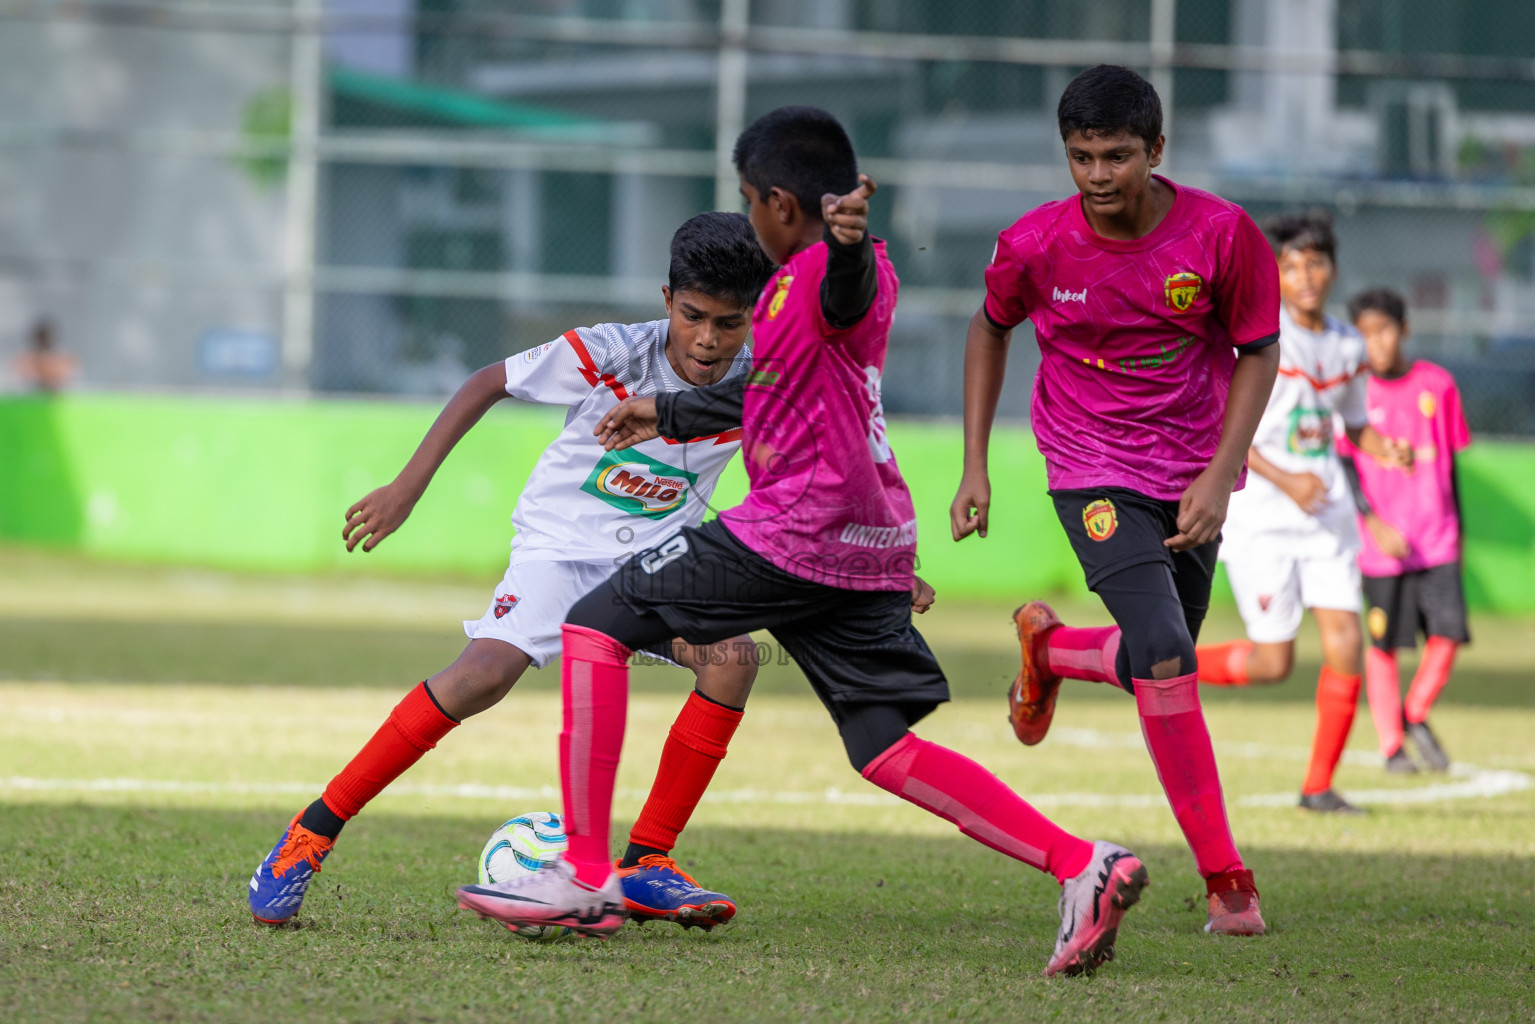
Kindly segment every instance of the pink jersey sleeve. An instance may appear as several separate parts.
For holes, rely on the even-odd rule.
[[[1213,289],[1218,314],[1232,345],[1238,347],[1273,336],[1279,331],[1279,312],[1280,304],[1277,262],[1264,235],[1246,212],[1239,210],[1227,255]]]
[[[999,234],[992,260],[985,272],[986,296],[984,306],[985,315],[998,327],[1011,328],[1023,322],[1028,317],[1028,309],[1022,295],[1022,273],[1015,259],[1010,236],[1010,227]]]
[[[1452,452],[1458,452],[1469,446],[1471,438],[1468,426],[1464,417],[1458,386],[1451,379],[1447,384],[1443,400],[1443,412],[1448,430],[1448,437]]]

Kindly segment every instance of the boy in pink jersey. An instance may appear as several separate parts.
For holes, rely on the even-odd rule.
[[[956,824],[965,835],[1060,880],[1062,926],[1045,974],[1090,972],[1112,957],[1119,921],[1147,883],[1145,868],[1132,853],[1111,843],[1083,841],[1059,828],[976,762],[908,731],[948,696],[947,681],[911,619],[916,537],[911,499],[885,435],[879,387],[899,284],[884,247],[865,230],[873,181],[858,175],[851,143],[834,117],[815,108],[787,107],[759,118],[737,140],[735,161],[759,241],[780,266],[753,313],[754,367],[741,400],[742,445],[751,487],[744,503],[697,529],[687,528],[639,556],[573,607],[566,621],[564,653],[565,730],[561,738],[561,772],[571,847],[559,866],[517,882],[459,889],[460,905],[508,924],[564,924],[590,934],[610,934],[623,922],[621,893],[607,857],[610,804],[624,728],[628,653],[662,633],[699,638],[767,628],[798,662],[837,724],[850,760],[868,781]],[[650,432],[698,428],[708,398],[686,402],[637,400],[611,412],[598,435],[613,445]]]
[[[1249,217],[1233,203],[1152,174],[1162,153],[1161,104],[1152,86],[1130,69],[1102,64],[1077,76],[1061,96],[1057,120],[1079,196],[1038,207],[1001,233],[986,277],[987,297],[969,327],[965,364],[965,470],[951,513],[953,537],[986,536],[990,502],[987,451],[1012,329],[1032,319],[1043,359],[1034,386],[1031,418],[1057,512],[1087,577],[1119,626],[1097,629],[1067,628],[1044,602],[1029,602],[1015,614],[1024,665],[1010,693],[1011,718],[1018,738],[1029,746],[1044,739],[1062,677],[1117,684],[1134,693],[1146,742],[1165,791],[1208,886],[1208,932],[1260,935],[1265,929],[1251,872],[1243,865],[1228,824],[1213,751],[1198,699],[1194,639],[1206,613],[1222,522],[1232,490],[1243,483],[1244,458],[1276,376],[1279,282],[1267,241]]]
[[[1381,434],[1410,443],[1414,458],[1408,470],[1363,453],[1346,438],[1339,441],[1339,451],[1356,470],[1365,504],[1360,516],[1362,546],[1359,558],[1372,644],[1366,663],[1366,692],[1388,771],[1412,772],[1418,769],[1403,747],[1404,731],[1429,769],[1446,772],[1450,762],[1427,722],[1430,709],[1449,678],[1458,646],[1470,641],[1461,573],[1461,532],[1455,456],[1471,442],[1455,383],[1448,371],[1423,360],[1408,360],[1402,348],[1408,333],[1404,300],[1390,289],[1374,289],[1355,296],[1349,303],[1349,315],[1363,336],[1372,373],[1365,398],[1370,422]],[[1419,629],[1426,635],[1425,650],[1403,706],[1395,650],[1415,647]]]

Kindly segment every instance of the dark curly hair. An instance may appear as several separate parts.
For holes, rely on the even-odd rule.
[[[751,308],[776,267],[761,248],[747,217],[739,213],[707,212],[690,218],[675,232],[670,245],[669,285],[673,293],[685,290],[696,291],[717,298],[734,300],[740,308]]]
[[[1152,85],[1136,71],[1118,65],[1100,64],[1077,75],[1062,93],[1057,110],[1058,126],[1063,143],[1075,131],[1086,137],[1111,135],[1123,132],[1144,139],[1148,154],[1162,133],[1163,114],[1160,99]]]
[[[807,106],[789,106],[776,109],[753,121],[737,139],[732,157],[738,174],[763,197],[775,186],[795,196],[804,214],[811,219],[821,219],[821,197],[827,194],[844,195],[858,187],[857,161],[849,136],[838,120],[825,110]]]

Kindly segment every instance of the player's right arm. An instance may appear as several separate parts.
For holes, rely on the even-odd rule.
[[[361,543],[363,552],[369,551],[405,522],[436,471],[457,443],[492,406],[508,396],[506,364],[498,362],[475,372],[452,396],[408,462],[394,481],[371,492],[348,509],[343,538],[349,553]]]
[[[989,471],[989,439],[1003,383],[1012,330],[999,327],[990,318],[984,308],[974,314],[967,330],[963,377],[963,410],[964,458],[962,478],[950,511],[952,536],[956,542],[973,533],[986,537],[990,498]]]
[[[1248,465],[1253,472],[1268,480],[1289,497],[1308,515],[1314,515],[1327,500],[1328,488],[1319,476],[1309,472],[1291,473],[1281,469],[1263,456],[1258,447],[1252,446],[1248,453]]]

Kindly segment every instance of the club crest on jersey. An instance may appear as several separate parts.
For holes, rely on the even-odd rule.
[[[493,611],[494,617],[498,619],[505,615],[514,608],[520,599],[515,595],[509,593],[497,596]]]
[[[1195,302],[1203,286],[1203,280],[1198,274],[1191,272],[1179,272],[1167,277],[1164,284],[1164,292],[1167,303],[1175,310],[1180,312],[1187,311]]]
[[[692,486],[696,485],[697,475],[649,458],[632,449],[607,453],[596,465],[582,486],[582,490],[628,514],[654,519],[663,518],[683,507]]]
[[[773,320],[781,311],[786,301],[788,293],[793,281],[793,275],[785,275],[778,280],[773,294],[769,302],[767,315],[769,320]]]
[[[1108,539],[1117,531],[1117,509],[1110,499],[1097,499],[1085,506],[1082,513],[1084,527],[1090,539],[1100,542]]]
[[[1321,457],[1331,451],[1333,440],[1333,424],[1331,414],[1323,410],[1296,407],[1289,413],[1289,428],[1287,434],[1287,447],[1292,453],[1312,457]]]
[[[1428,419],[1432,419],[1437,410],[1437,401],[1435,397],[1431,392],[1423,391],[1418,396],[1417,401],[1418,409],[1423,416]]]

